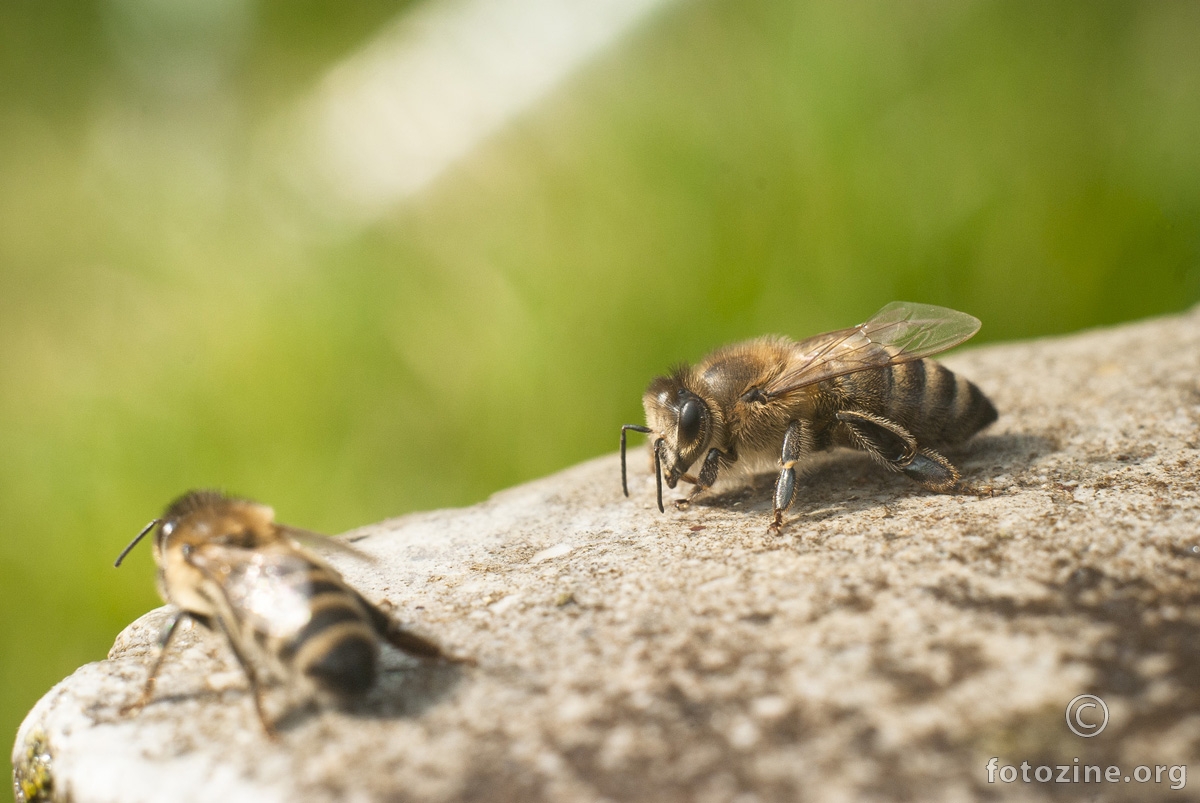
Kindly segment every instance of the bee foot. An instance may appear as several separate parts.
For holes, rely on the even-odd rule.
[[[135,715],[143,709],[145,705],[145,701],[138,700],[140,701],[125,705],[118,709],[118,714],[123,717]]]
[[[436,660],[441,663],[456,665],[462,665],[472,667],[478,666],[478,661],[474,657],[462,656],[450,654],[444,654],[437,657]]]
[[[691,504],[691,500],[686,498],[675,500],[674,505],[677,510],[685,510],[689,508]]]

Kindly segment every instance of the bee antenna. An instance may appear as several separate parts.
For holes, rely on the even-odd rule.
[[[621,467],[622,487],[625,497],[629,496],[626,477],[626,434],[627,430],[631,430],[642,433],[648,433],[651,431],[649,427],[639,425],[627,424],[622,426],[621,431],[620,445]]]
[[[655,470],[657,489],[657,503],[661,514],[665,512],[662,499],[662,481],[661,454],[664,441],[661,437],[656,439],[654,447],[655,463]]]
[[[152,528],[161,523],[161,520],[156,518],[148,523],[126,547],[122,551],[114,563],[114,567],[119,567],[126,556],[142,539]]]

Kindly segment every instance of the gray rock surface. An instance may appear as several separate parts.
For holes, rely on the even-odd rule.
[[[1189,799],[1200,778],[1200,310],[1183,315],[1054,339],[979,348],[944,360],[980,384],[1002,412],[998,423],[953,456],[976,492],[933,496],[847,452],[822,457],[805,480],[782,537],[767,534],[771,478],[759,478],[682,512],[658,513],[642,450],[636,451],[630,500],[621,496],[617,457],[610,455],[504,492],[475,507],[410,515],[348,535],[379,563],[336,560],[351,581],[415,629],[478,661],[476,666],[422,664],[389,651],[383,680],[359,708],[295,717],[277,744],[264,738],[239,671],[220,637],[187,632],[163,673],[156,700],[135,716],[118,713],[139,692],[166,609],[150,612],[120,634],[107,660],[82,667],[41,699],[19,731],[13,761],[27,789],[74,801],[544,800],[749,801],[792,800]],[[1008,764],[1120,767],[1188,765],[1190,786],[1172,793],[1165,770],[1146,783],[987,783],[990,757]],[[1112,719],[1101,735],[1081,739],[1065,727],[1067,701],[1087,691],[1106,701]]]

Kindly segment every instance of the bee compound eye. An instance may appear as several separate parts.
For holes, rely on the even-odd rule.
[[[680,411],[679,422],[679,433],[680,441],[685,443],[695,441],[700,435],[703,413],[703,403],[697,398],[690,398],[683,405]]]

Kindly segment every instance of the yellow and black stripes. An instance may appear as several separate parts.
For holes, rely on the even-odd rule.
[[[164,599],[179,608],[162,638],[161,649],[147,677],[142,696],[123,711],[138,709],[149,701],[176,625],[187,617],[223,635],[246,676],[259,718],[268,735],[275,736],[274,719],[267,714],[263,692],[270,679],[281,681],[292,692],[310,698],[319,690],[346,697],[365,693],[377,679],[382,638],[416,657],[445,657],[438,646],[402,628],[343,581],[338,573],[302,544],[314,540],[311,533],[276,524],[271,507],[204,490],[188,492],[170,504],[164,514],[145,527],[117,558],[116,565],[152,529],[158,588]],[[341,551],[356,552],[342,544]]]
[[[376,679],[379,651],[378,636],[364,603],[358,595],[336,580],[322,567],[314,564],[307,567],[305,581],[296,585],[298,591],[308,594],[310,615],[306,623],[293,635],[273,645],[280,662],[294,674],[306,676],[325,690],[344,695],[359,694],[369,689]]]
[[[889,418],[904,423],[919,440],[937,443],[959,443],[997,419],[997,411],[976,385],[932,360],[922,359],[884,368],[880,372],[887,374],[884,392],[885,403],[881,412]]]
[[[377,636],[354,597],[348,594],[325,594],[313,600],[313,616],[289,646],[294,652],[295,667],[327,690],[342,694],[359,694],[369,689],[376,679],[379,650]]]

